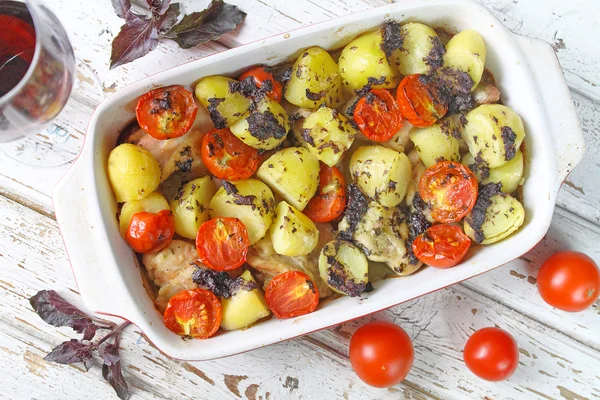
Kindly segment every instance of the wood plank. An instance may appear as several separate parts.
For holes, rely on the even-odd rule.
[[[158,395],[180,397],[206,390],[232,394],[256,391],[266,397],[266,390],[275,398],[290,397],[338,396],[345,391],[351,398],[398,398],[397,389],[410,398],[460,398],[508,392],[507,398],[517,398],[519,391],[529,389],[554,398],[559,386],[583,395],[593,387],[595,368],[600,353],[556,331],[529,319],[522,310],[514,311],[465,287],[457,285],[364,319],[256,351],[221,360],[193,364],[201,373],[192,368],[168,359],[152,348],[133,330],[128,331],[123,340],[127,374],[142,396]],[[40,357],[58,343],[73,336],[69,330],[52,328],[42,323],[29,307],[27,298],[40,289],[55,288],[76,304],[80,303],[55,221],[0,196],[0,208],[4,211],[0,229],[0,298],[6,306],[0,309],[1,342],[13,343],[0,356],[22,359],[10,374],[12,397],[23,397],[26,393],[18,384],[29,372],[26,356],[32,358],[28,351]],[[371,388],[357,381],[345,357],[349,336],[358,325],[373,318],[392,320],[402,325],[415,340],[416,350],[415,366],[405,383],[386,392]],[[473,378],[462,364],[460,353],[466,337],[476,328],[497,324],[512,332],[523,349],[523,365],[516,377],[498,387]],[[51,384],[56,381],[76,380],[73,368],[44,364],[54,379],[35,380],[36,387],[40,386],[57,398],[61,395]],[[87,391],[85,384],[66,387],[75,398],[84,396]],[[574,314],[569,322],[586,323],[581,314]],[[27,343],[32,343],[40,349],[34,352]],[[193,372],[215,383],[192,376]],[[110,388],[105,387],[104,397],[110,393]],[[539,313],[548,313],[542,306]],[[555,327],[562,330],[563,323]]]
[[[577,93],[572,92],[574,102],[586,140],[586,152],[583,160],[566,179],[558,195],[557,204],[562,207],[596,224],[600,224],[600,185],[598,184],[600,177],[600,103],[595,103]]]

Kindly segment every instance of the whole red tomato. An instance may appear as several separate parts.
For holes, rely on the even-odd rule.
[[[468,340],[465,346],[463,355],[466,365],[474,374],[483,379],[490,381],[500,381],[509,378],[514,372],[518,366],[519,354],[517,345],[513,337],[507,332],[501,329],[493,327],[488,327],[476,331]]]
[[[352,366],[357,375],[366,383],[375,387],[389,387],[399,383],[407,376],[412,366],[414,358],[414,350],[410,337],[402,328],[390,322],[379,321],[366,324],[357,330],[350,340],[349,353]]]
[[[568,312],[578,312],[584,310],[596,301],[600,294],[600,271],[596,263],[589,257],[583,253],[572,251],[564,251],[555,253],[545,261],[538,272],[537,281],[538,291],[545,302],[552,306]]]

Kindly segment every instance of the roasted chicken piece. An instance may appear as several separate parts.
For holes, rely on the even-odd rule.
[[[329,296],[333,293],[326,283],[320,278],[318,266],[318,260],[320,252],[325,244],[334,239],[333,229],[329,223],[316,223],[319,233],[319,241],[315,249],[311,253],[306,256],[284,256],[276,253],[269,234],[249,248],[247,256],[247,263],[261,274],[264,281],[265,290],[271,279],[280,274],[287,271],[294,270],[302,271],[311,277],[317,288],[321,298]]]
[[[168,246],[159,252],[143,254],[143,263],[146,268],[149,278],[159,287],[158,294],[155,300],[155,304],[161,313],[164,311],[171,297],[180,292],[185,290],[197,288],[197,284],[192,281],[192,274],[198,268],[193,264],[197,259],[197,251],[193,244],[180,240],[173,240]]]

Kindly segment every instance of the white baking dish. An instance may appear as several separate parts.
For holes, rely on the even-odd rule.
[[[137,325],[158,348],[171,357],[187,360],[206,360],[235,354],[301,335],[390,307],[493,269],[525,253],[543,237],[550,225],[557,193],[562,182],[584,155],[584,139],[560,67],[551,46],[544,42],[514,35],[486,10],[475,2],[460,0],[413,0],[378,8],[285,33],[186,64],[144,79],[114,94],[99,106],[91,119],[81,156],[57,186],[54,193],[55,210],[79,289],[87,306],[95,312],[123,317]],[[527,181],[524,187],[525,225],[515,234],[501,242],[472,251],[462,265],[446,270],[426,268],[416,274],[399,279],[389,279],[376,284],[376,289],[359,300],[347,297],[328,302],[311,314],[287,320],[272,319],[242,331],[223,332],[208,340],[183,340],[162,326],[162,319],[146,292],[132,251],[120,236],[116,219],[117,206],[106,176],[106,161],[110,150],[114,147],[119,130],[133,118],[137,97],[156,86],[180,84],[190,87],[201,77],[216,74],[237,75],[247,67],[258,64],[275,64],[294,58],[305,48],[315,45],[328,49],[339,48],[360,33],[377,27],[390,18],[401,21],[414,20],[456,31],[473,28],[482,35],[487,45],[487,67],[494,73],[505,103],[522,116],[527,132]]]

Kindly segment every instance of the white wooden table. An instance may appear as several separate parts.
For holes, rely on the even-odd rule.
[[[494,271],[366,318],[248,353],[216,361],[189,364],[168,359],[145,341],[136,327],[129,328],[122,339],[125,374],[135,398],[251,399],[314,398],[370,399],[374,398],[441,399],[600,399],[600,302],[582,313],[571,314],[552,309],[537,294],[535,275],[542,260],[558,249],[582,250],[600,263],[600,56],[599,27],[600,0],[479,0],[515,32],[554,43],[580,117],[588,148],[584,161],[575,169],[561,190],[552,226],[545,239],[532,252]],[[115,398],[111,387],[102,379],[99,367],[86,373],[79,367],[47,363],[42,359],[55,345],[74,336],[70,329],[47,327],[31,309],[27,299],[40,289],[55,289],[76,304],[82,305],[53,213],[50,191],[71,163],[40,169],[15,162],[0,151],[0,390],[0,398],[87,399]],[[123,22],[115,16],[108,0],[46,0],[67,29],[81,65],[77,77],[83,94],[74,99],[75,111],[60,118],[59,124],[68,131],[75,150],[81,145],[89,116],[102,98],[136,80],[170,67],[296,27],[387,4],[387,0],[230,0],[249,14],[243,27],[212,44],[185,51],[178,49],[174,43],[162,43],[157,50],[140,60],[109,72],[108,67],[111,40]],[[391,320],[401,325],[413,338],[416,350],[414,367],[404,382],[388,390],[369,388],[354,375],[346,355],[349,338],[359,325],[375,319]],[[478,328],[497,325],[514,334],[520,348],[520,365],[514,376],[502,383],[484,382],[470,373],[461,359],[465,339]],[[187,1],[188,11],[205,7],[207,0]],[[100,80],[104,92],[96,94],[89,83]],[[50,151],[41,157],[63,157]],[[24,158],[33,155],[25,148]]]

